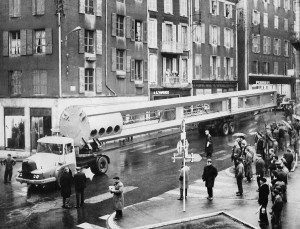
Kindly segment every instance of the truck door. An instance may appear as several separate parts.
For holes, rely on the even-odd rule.
[[[65,145],[64,146],[64,150],[65,162],[68,164],[72,163],[73,164],[77,163],[76,162],[76,159],[73,145],[70,143]]]

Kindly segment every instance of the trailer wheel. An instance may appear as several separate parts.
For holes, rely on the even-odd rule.
[[[234,133],[235,129],[235,125],[234,122],[230,122],[229,125],[229,133],[232,133],[230,134]]]
[[[108,161],[106,157],[100,157],[98,158],[97,158],[95,163],[91,166],[91,171],[96,175],[103,174],[107,172],[108,168]]]
[[[224,135],[228,135],[229,131],[229,127],[228,123],[223,123],[221,129],[222,134]]]

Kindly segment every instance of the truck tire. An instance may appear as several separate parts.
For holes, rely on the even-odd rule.
[[[100,157],[96,159],[95,163],[91,166],[91,170],[95,175],[104,174],[107,172],[108,168],[108,161],[106,157]]]
[[[228,122],[227,124],[226,122],[222,124],[221,127],[221,132],[224,136],[228,135],[229,131],[229,127]]]
[[[230,122],[229,125],[229,133],[233,134],[235,131],[235,123],[234,122]]]

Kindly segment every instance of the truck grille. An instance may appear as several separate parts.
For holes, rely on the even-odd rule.
[[[22,162],[22,171],[25,172],[30,172],[37,169],[36,163],[34,161],[30,160],[26,160]]]
[[[22,173],[22,178],[25,179],[33,179],[33,174],[29,173]]]

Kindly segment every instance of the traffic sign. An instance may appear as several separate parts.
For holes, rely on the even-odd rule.
[[[187,150],[189,145],[188,141],[187,140],[187,139],[182,140],[184,141],[180,140],[178,141],[177,146],[177,152],[180,154]]]

